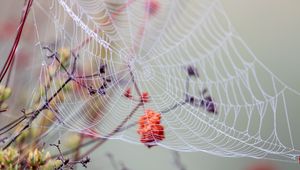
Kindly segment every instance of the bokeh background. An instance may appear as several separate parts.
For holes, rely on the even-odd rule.
[[[300,0],[263,0],[265,1],[257,0],[240,1],[234,0],[222,0],[223,5],[232,23],[241,36],[259,59],[276,75],[287,84],[300,92],[299,68],[300,62],[299,56],[300,50],[300,9]],[[117,140],[110,140],[100,149],[94,152],[91,156],[92,161],[89,165],[89,169],[98,169],[115,170],[108,158],[107,153],[112,154],[118,165],[124,163],[130,170],[161,170],[176,169],[173,157],[173,152],[164,148],[156,147],[149,149],[141,145],[135,145]],[[265,164],[272,164],[279,170],[295,170],[300,169],[300,165],[294,163],[290,163],[251,159],[249,158],[230,158],[218,157],[200,152],[194,153],[180,153],[181,160],[187,170],[248,170],[252,165],[263,162]],[[5,37],[9,39],[15,37],[7,34],[3,34],[3,28],[8,17],[14,23],[18,23],[18,18],[20,14],[20,10],[14,10],[21,8],[22,4],[18,1],[2,0],[0,11],[1,37],[5,39]],[[6,45],[10,44],[1,42],[1,52],[7,51]],[[12,25],[6,29],[12,29],[12,35],[15,31],[16,26]],[[298,110],[294,110],[293,114],[300,114]],[[30,36],[26,37],[30,42]],[[15,13],[15,17],[10,17]]]

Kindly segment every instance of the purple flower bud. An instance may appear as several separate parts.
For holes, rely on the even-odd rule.
[[[100,74],[104,74],[105,72],[106,64],[101,64],[99,70]]]
[[[105,89],[102,85],[98,90],[98,94],[103,95],[105,95],[106,94]]]
[[[208,96],[204,98],[205,99],[201,101],[202,106],[204,106],[206,111],[212,113],[217,113],[216,106],[216,105],[213,101],[211,96]]]
[[[187,68],[188,76],[193,77],[191,76],[199,77],[199,76],[198,72],[196,68],[192,66],[188,66]]]
[[[96,92],[96,90],[91,87],[89,87],[88,90],[90,95],[94,95]]]

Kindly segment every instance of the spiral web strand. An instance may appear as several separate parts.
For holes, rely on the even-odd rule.
[[[98,94],[91,96],[85,88],[73,88],[68,92],[63,92],[63,100],[58,99],[53,109],[56,114],[55,125],[52,131],[63,128],[70,131],[82,132],[88,129],[96,129],[91,135],[98,137],[104,137],[112,131],[130,112],[135,107],[136,102],[126,99],[123,95],[126,89],[133,86],[129,72],[129,65],[139,88],[149,93],[151,101],[136,113],[126,125],[130,125],[136,122],[140,116],[144,114],[144,109],[149,108],[162,113],[162,123],[165,128],[166,139],[156,144],[164,147],[180,151],[202,151],[217,155],[229,157],[248,157],[274,159],[285,161],[296,161],[299,154],[296,143],[299,143],[295,133],[296,122],[295,117],[289,110],[290,103],[300,100],[299,93],[289,87],[281,81],[259,61],[234,29],[219,1],[184,1],[158,0],[157,10],[150,14],[147,8],[151,1],[129,0],[120,1],[82,0],[58,0],[50,2],[35,1],[33,16],[36,26],[38,54],[37,52],[38,63],[42,63],[39,84],[43,81],[42,75],[49,72],[48,66],[56,62],[45,58],[45,52],[42,48],[46,42],[52,41],[51,47],[54,51],[62,47],[68,47],[78,54],[78,67],[76,73],[83,76],[96,74],[102,64],[106,64],[107,71],[103,77],[113,80],[109,84],[105,95]],[[201,108],[183,102],[186,95],[195,96],[199,101],[204,97],[200,93],[203,89],[207,89],[213,98],[218,110],[218,114],[212,114]],[[132,127],[111,137],[134,143],[140,143],[136,127]],[[82,79],[82,83],[87,86],[99,87],[102,82],[102,77],[87,77]],[[52,84],[47,93],[48,97],[53,95],[64,81],[63,77]],[[192,66],[198,70],[200,78],[187,78],[186,66]]]

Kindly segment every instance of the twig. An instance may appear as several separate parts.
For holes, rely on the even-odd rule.
[[[67,167],[68,168],[73,169],[74,165],[78,164],[79,162],[83,167],[87,168],[87,163],[91,162],[90,161],[90,158],[88,157],[83,158],[79,160],[75,160],[71,161],[71,160],[64,157],[60,148],[60,140],[58,140],[58,144],[50,144],[50,146],[52,146],[56,147],[59,153],[59,156],[56,158],[62,162],[62,164],[58,167],[55,169],[62,170]]]
[[[5,140],[9,137],[2,137],[4,138],[0,138],[0,143],[5,143]]]
[[[6,109],[0,109],[0,113],[5,112],[8,110]],[[1,107],[1,103],[0,105]]]
[[[173,161],[175,166],[177,170],[186,170],[186,169],[181,160],[180,155],[177,151],[173,151],[172,153],[173,157]]]
[[[111,164],[114,170],[118,170],[118,167],[115,160],[113,155],[111,153],[107,153],[106,155],[110,161]]]
[[[26,119],[25,115],[23,118],[19,119],[16,120],[9,124],[4,127],[6,129],[4,131],[0,133],[0,135],[2,135],[8,132],[12,129],[17,125],[22,122],[22,121]]]
[[[26,116],[24,115],[20,117],[15,120],[14,120],[1,128],[0,131],[0,132],[7,129],[8,128],[12,127],[11,126],[15,127],[13,125],[17,123],[18,121],[26,119]]]
[[[169,108],[168,108],[165,110],[160,111],[159,113],[167,113],[177,108],[178,107],[179,107],[187,103],[187,102],[185,99],[184,101],[177,103]]]
[[[123,162],[119,163],[121,164],[121,170],[129,170],[129,168],[127,168]]]
[[[54,52],[48,47],[43,47],[43,49],[47,50],[53,54],[50,55],[46,57],[51,58],[53,58],[58,62],[60,67],[62,67],[65,72],[66,72],[68,76],[71,76],[71,72],[70,74],[69,72],[61,62],[59,58],[58,57],[58,52]]]

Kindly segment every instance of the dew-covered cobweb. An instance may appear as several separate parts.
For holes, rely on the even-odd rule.
[[[292,89],[274,75],[255,55],[239,35],[231,23],[221,3],[217,0],[212,1],[208,0],[187,1],[177,0],[78,0],[55,0],[49,2],[35,1],[32,10],[32,15],[35,25],[37,51],[35,64],[40,66],[40,75],[47,71],[47,67],[54,63],[45,56],[44,46],[49,46],[53,49],[66,48],[72,49],[78,56],[78,62],[76,74],[84,76],[97,73],[101,65],[106,64],[105,77],[111,79],[104,94],[90,95],[88,90],[84,88],[73,88],[68,92],[64,93],[64,100],[57,102],[55,108],[57,114],[55,124],[50,130],[63,129],[70,131],[83,132],[89,129],[94,129],[92,135],[96,137],[104,137],[116,128],[137,104],[123,95],[126,88],[132,88],[133,95],[137,95],[134,89],[130,70],[139,89],[148,92],[150,96],[150,101],[140,108],[126,124],[126,126],[134,124],[140,116],[144,114],[144,109],[150,108],[162,114],[162,124],[165,128],[165,139],[156,144],[173,150],[193,152],[201,151],[217,155],[229,157],[248,157],[274,159],[286,161],[296,161],[299,154],[299,146],[300,142],[297,138],[297,124],[295,106],[291,104],[299,101],[300,97],[298,92]],[[207,89],[217,107],[217,113],[209,113],[205,109],[188,104],[183,104],[186,95],[194,96],[199,100],[204,97],[200,94],[202,89]],[[128,142],[140,144],[137,126],[133,126],[109,138],[120,139]],[[98,77],[87,77],[80,81],[87,86],[97,87],[102,78]],[[188,78],[186,69],[190,66],[197,69],[200,78],[192,77]],[[60,87],[56,80],[48,91],[48,97]],[[42,82],[42,78],[36,82],[37,88]],[[62,77],[61,82],[65,81]]]

